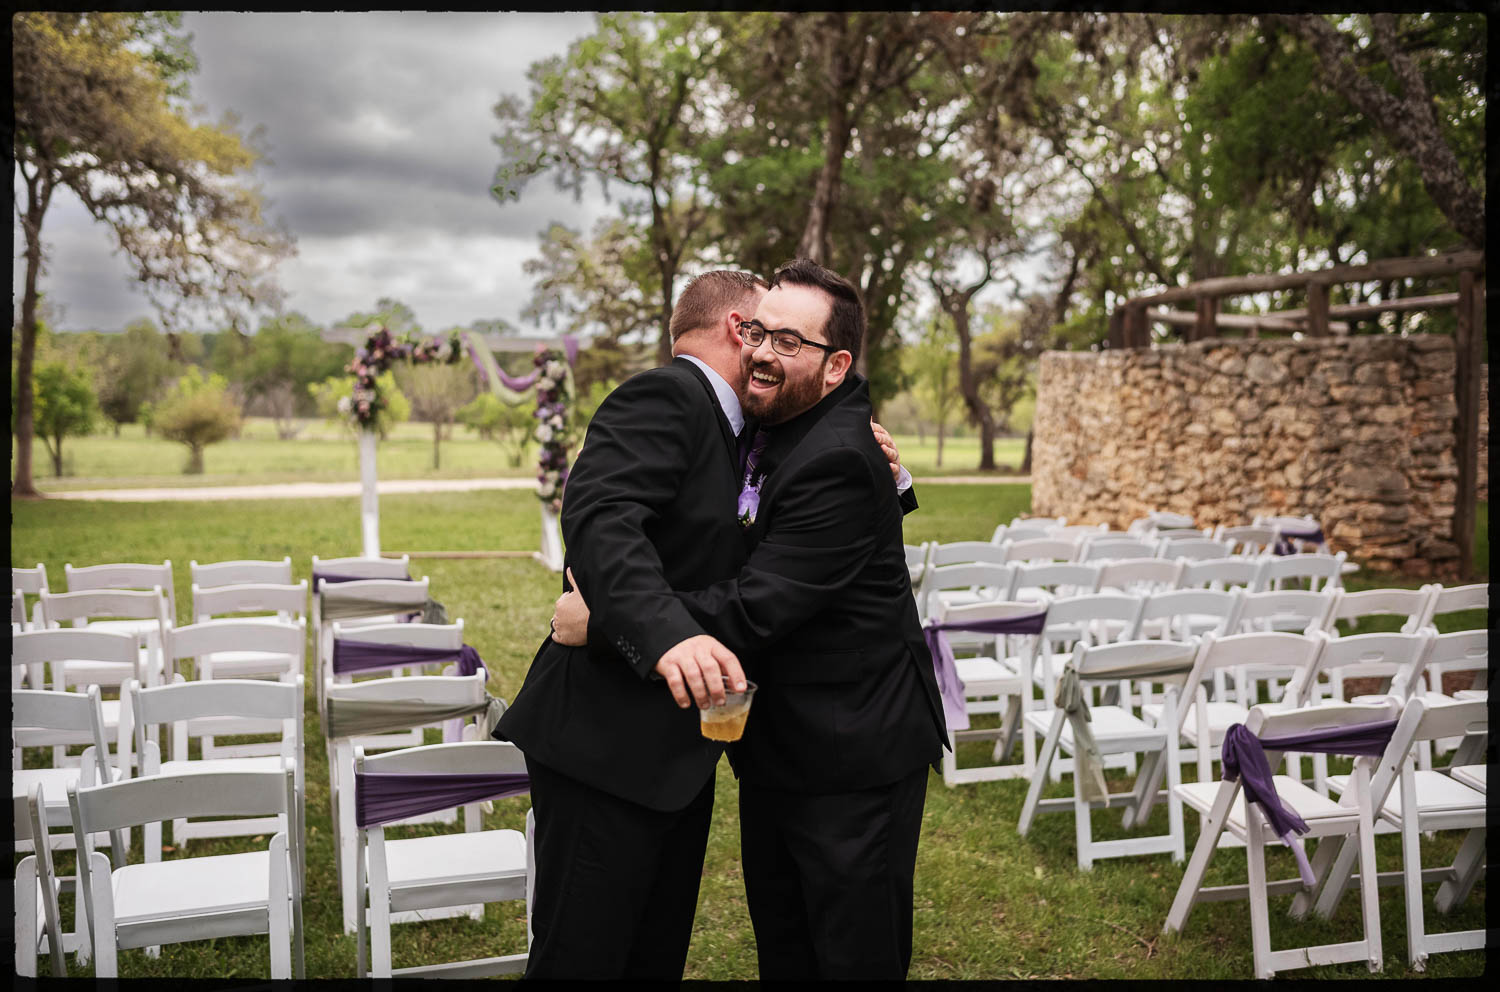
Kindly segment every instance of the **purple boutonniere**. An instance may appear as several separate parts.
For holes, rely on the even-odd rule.
[[[758,510],[760,495],[760,482],[758,481],[753,485],[746,483],[740,492],[737,505],[737,518],[742,527],[748,527],[754,523]]]

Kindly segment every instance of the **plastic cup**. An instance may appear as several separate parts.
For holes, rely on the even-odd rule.
[[[754,693],[757,687],[755,683],[747,681],[745,690],[741,692],[726,691],[724,703],[700,709],[700,731],[704,737],[715,741],[728,742],[740,739],[743,734]]]

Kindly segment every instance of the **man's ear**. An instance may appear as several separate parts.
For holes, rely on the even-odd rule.
[[[729,338],[737,348],[742,348],[744,344],[740,328],[740,322],[750,319],[737,310],[732,309],[726,316],[726,330]]]
[[[836,387],[840,384],[851,367],[853,360],[850,352],[841,350],[834,353],[830,356],[825,366],[824,380],[826,389],[831,389]]]

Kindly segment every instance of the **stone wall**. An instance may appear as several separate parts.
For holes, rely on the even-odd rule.
[[[1412,576],[1449,576],[1457,569],[1457,549],[1450,539],[1458,473],[1454,456],[1454,351],[1451,337],[1419,335],[1307,339],[1215,339],[1143,349],[1094,352],[1047,352],[1041,357],[1034,431],[1032,512],[1120,528],[1154,508],[1190,514],[1199,526],[1248,524],[1255,514],[1310,514],[1322,523],[1333,547],[1375,572],[1399,571]]]

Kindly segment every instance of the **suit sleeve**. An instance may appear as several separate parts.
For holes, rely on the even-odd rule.
[[[685,482],[696,440],[686,425],[702,422],[707,409],[694,409],[694,394],[669,376],[647,372],[629,379],[606,398],[591,421],[584,445],[569,477],[561,524],[571,568],[591,612],[588,635],[590,652],[596,656],[623,656],[640,677],[650,676],[661,654],[685,638],[704,633],[668,586],[659,554],[647,534],[647,527],[661,518]]]
[[[677,593],[693,618],[737,653],[757,652],[818,614],[858,577],[876,550],[878,527],[872,526],[871,508],[878,505],[879,486],[890,492],[890,476],[876,477],[867,458],[854,448],[845,446],[821,452],[784,482],[775,499],[775,517],[738,576],[700,590]]]
[[[903,516],[912,512],[918,508],[918,504],[915,492],[915,488],[913,484],[904,490],[898,490],[900,504]]]

